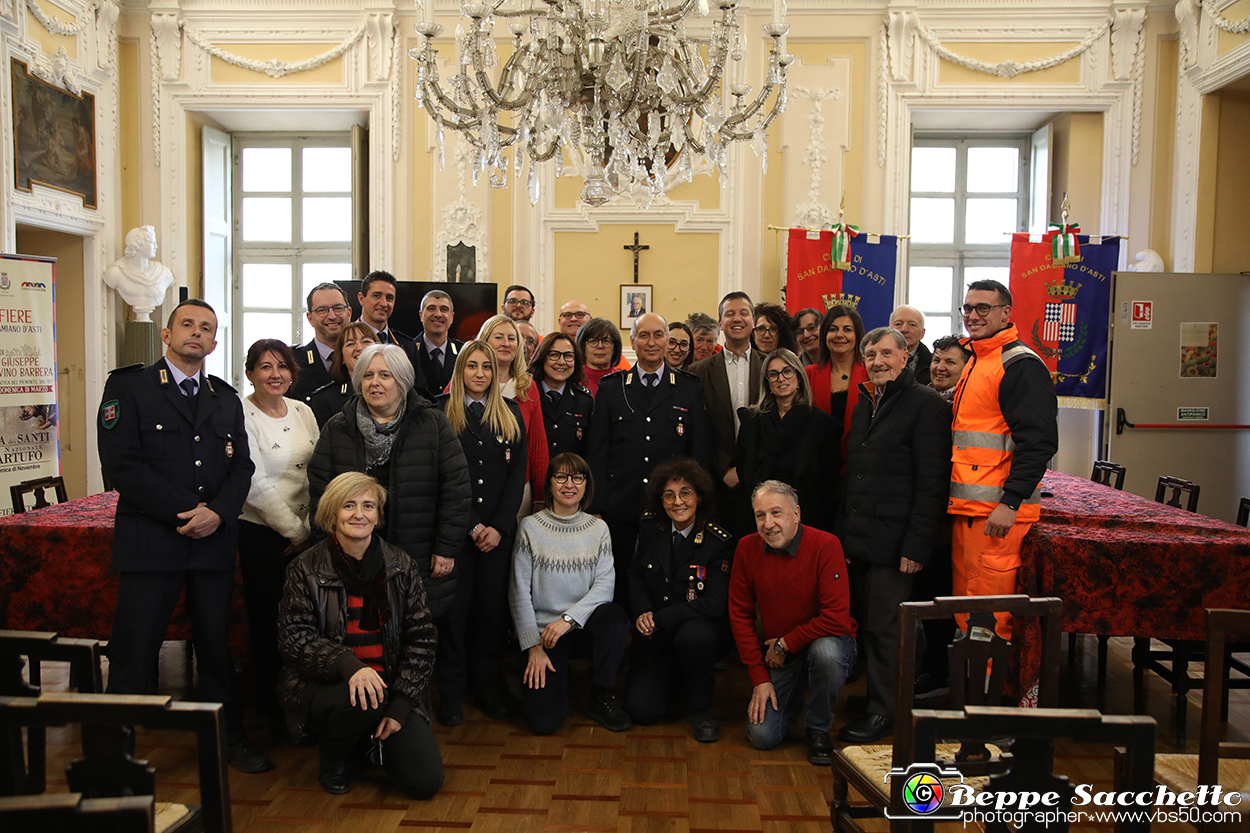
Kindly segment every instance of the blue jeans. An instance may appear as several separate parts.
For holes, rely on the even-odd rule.
[[[774,687],[779,708],[774,710],[770,701],[766,701],[764,721],[759,724],[747,723],[748,740],[759,750],[772,749],[785,739],[789,727],[803,702],[803,694],[810,684],[811,696],[806,703],[805,728],[826,732],[832,728],[834,707],[851,668],[856,660],[856,643],[854,637],[839,635],[815,639],[805,650],[798,652],[784,667],[767,669]]]

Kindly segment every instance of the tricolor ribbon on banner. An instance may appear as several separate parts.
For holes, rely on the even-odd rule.
[[[1053,265],[1063,265],[1081,262],[1080,248],[1077,236],[1080,232],[1079,225],[1063,223],[1061,224],[1050,224],[1052,259]]]
[[[833,231],[832,251],[834,264],[834,268],[840,270],[847,270],[852,267],[851,252],[851,239],[859,235],[859,227],[843,223],[834,226]]]

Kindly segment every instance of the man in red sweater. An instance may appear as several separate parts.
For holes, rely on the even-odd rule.
[[[740,656],[746,665],[754,687],[748,710],[748,739],[762,751],[779,745],[803,702],[804,689],[812,688],[805,715],[805,742],[810,763],[823,766],[831,764],[833,708],[848,674],[856,659],[855,624],[849,613],[849,586],[842,548],[836,536],[802,524],[797,492],[791,485],[769,479],[755,488],[752,499],[758,533],[743,537],[736,550],[729,587],[729,617]],[[757,603],[763,625],[763,644],[755,628]]]

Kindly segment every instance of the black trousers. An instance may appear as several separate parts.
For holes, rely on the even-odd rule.
[[[857,561],[850,572],[857,585],[862,605],[862,616],[859,630],[860,642],[866,655],[868,680],[867,684],[868,714],[893,717],[897,679],[898,606],[910,598],[914,574],[901,573],[897,565],[879,565]]]
[[[389,778],[409,797],[421,800],[433,797],[441,789],[444,777],[441,754],[430,726],[414,709],[409,714],[401,729],[383,741],[383,766]],[[359,701],[355,707],[350,704],[348,681],[320,685],[313,694],[309,718],[320,739],[320,751],[323,762],[344,762],[353,748],[375,732],[385,714],[385,702],[377,708],[361,708]]]
[[[437,621],[440,629],[436,658],[436,678],[443,699],[462,700],[470,685],[479,696],[494,697],[505,691],[503,668],[508,631],[511,620],[507,597],[512,564],[512,536],[505,536],[494,550],[483,554],[472,542],[462,548],[456,559],[456,592],[450,610]]]
[[[271,718],[283,715],[276,694],[281,659],[277,644],[277,616],[285,579],[286,567],[295,556],[283,554],[290,542],[269,527],[239,520],[239,567],[243,582],[252,652],[255,688],[253,695],[257,714]]]
[[[631,609],[629,594],[629,570],[636,548],[639,531],[639,524],[636,518],[633,522],[614,520],[608,522],[613,554],[615,573],[615,585],[613,602],[625,610]]]
[[[673,631],[658,631],[650,639],[635,631],[632,642],[630,667],[626,690],[625,708],[633,721],[645,725],[659,722],[668,714],[679,689],[684,688],[688,708],[692,712],[708,708],[712,700],[715,662],[727,647],[727,634],[719,621],[698,618],[684,621]]]
[[[107,692],[111,694],[147,694],[157,667],[161,645],[166,636],[174,608],[185,586],[187,610],[191,620],[193,645],[199,665],[199,692],[201,701],[225,703],[226,730],[229,740],[243,737],[242,712],[236,698],[233,663],[228,643],[228,619],[234,580],[233,571],[212,571],[190,570],[165,572],[121,572],[118,599],[108,651],[110,662]]]
[[[546,653],[555,671],[547,671],[545,686],[539,690],[522,685],[522,711],[533,731],[540,735],[549,735],[561,727],[569,714],[569,695],[570,660],[572,652],[590,650],[592,662],[592,683],[596,688],[613,689],[626,647],[629,624],[628,614],[615,603],[606,603],[598,606],[582,628],[572,630],[566,634]],[[528,653],[523,651],[522,668],[528,659]]]
[[[918,662],[918,668],[927,672],[936,680],[947,680],[949,673],[949,646],[954,638],[957,627],[955,620],[951,618],[939,620],[927,620],[921,623],[923,628],[921,646],[923,653]],[[916,574],[911,601],[930,601],[938,597],[952,595],[952,571],[950,535],[946,534],[943,542],[937,546],[925,568]]]

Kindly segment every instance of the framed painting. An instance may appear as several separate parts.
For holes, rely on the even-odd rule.
[[[620,284],[620,328],[627,330],[631,328],[635,319],[648,312],[653,311],[652,306],[653,285]]]
[[[15,155],[16,188],[30,192],[34,182],[83,197],[85,207],[97,208],[94,96],[88,93],[74,95],[29,73],[26,63],[12,59],[11,66]]]

